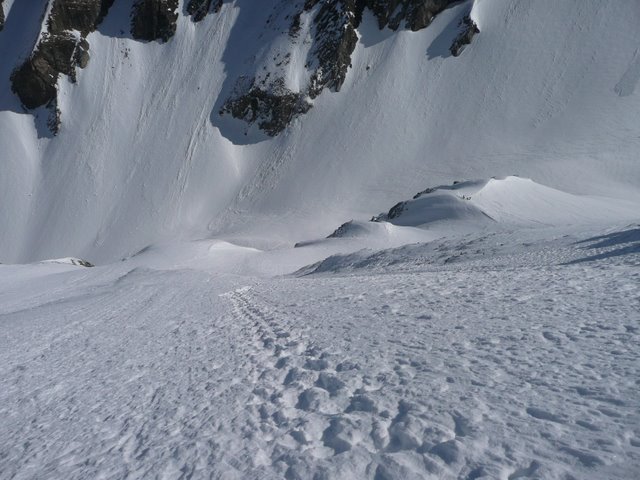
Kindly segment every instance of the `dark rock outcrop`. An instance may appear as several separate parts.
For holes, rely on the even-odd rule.
[[[313,20],[313,43],[309,62],[306,67],[311,71],[309,83],[302,92],[293,92],[287,89],[282,78],[277,78],[268,82],[264,79],[259,82],[254,79],[249,87],[237,89],[225,104],[220,113],[229,113],[235,118],[242,119],[251,124],[255,123],[269,135],[275,136],[285,129],[294,118],[307,112],[313,106],[307,99],[314,99],[326,88],[339,91],[345,80],[348,69],[351,65],[351,57],[358,40],[356,30],[361,20],[363,4],[360,0],[306,0],[302,11],[308,13],[318,5],[318,9]],[[295,39],[299,32],[302,12],[298,12],[293,18],[289,31],[290,38]],[[276,65],[289,63],[286,58]]]
[[[319,63],[311,78],[309,96],[314,99],[325,87],[338,92],[346,78],[346,74],[351,64],[351,56],[356,46],[358,38],[356,31],[361,22],[363,12],[366,7],[377,17],[380,30],[386,27],[396,31],[404,20],[413,32],[427,27],[436,15],[459,0],[335,0],[331,1],[307,0],[304,9],[308,11],[317,5],[322,4],[314,21],[316,25],[313,52]],[[295,30],[295,18],[291,29]]]
[[[401,25],[404,20],[408,29],[413,31],[417,31],[427,27],[432,21],[435,16],[459,0],[366,0],[367,7],[372,11],[378,20],[379,28],[388,27],[393,30],[397,30]]]
[[[175,35],[178,16],[178,0],[137,0],[133,7],[131,22],[131,33],[134,38],[140,40],[166,42]]]
[[[24,106],[29,109],[33,109],[47,104],[56,98],[57,92],[56,88],[57,74],[52,66],[36,52],[30,59],[13,72],[11,79],[13,92],[17,95]]]
[[[355,0],[342,0],[344,1],[323,2],[314,20],[315,26],[314,45],[312,52],[316,60],[315,70],[311,76],[308,95],[312,98],[317,97],[325,87],[338,92],[345,81],[348,69],[351,65],[351,56],[356,46],[358,39],[356,31],[362,17],[362,3]],[[318,3],[318,0],[308,0],[304,9],[309,10]]]
[[[216,13],[220,10],[222,6],[223,0],[190,0],[188,4],[186,9],[188,14],[191,15],[193,21],[198,22],[204,19],[209,12],[212,11]]]
[[[348,221],[350,222],[346,222],[339,226],[336,230],[326,237],[327,239],[336,238],[340,238],[344,237],[353,223],[353,221]]]
[[[309,110],[311,105],[305,98],[313,100],[325,89],[339,92],[345,81],[358,40],[357,32],[365,9],[371,10],[377,19],[380,30],[387,27],[397,31],[402,25],[414,31],[426,28],[438,14],[460,0],[307,0],[292,7],[298,9],[292,16],[288,32],[292,41],[298,41],[302,25],[302,14],[313,15],[313,29],[309,32],[312,44],[306,67],[309,72],[309,82],[297,93],[284,89],[284,95],[281,86],[274,88],[273,76],[268,81],[255,79],[250,87],[244,89],[241,95],[234,93],[224,105],[221,114],[228,113],[237,118],[253,123],[259,118],[270,118],[268,134],[275,135],[281,132],[293,118]],[[205,0],[191,0],[191,3],[203,4]],[[279,101],[283,102],[282,109],[276,105]]]
[[[458,57],[462,52],[466,46],[470,44],[475,35],[479,33],[480,31],[476,23],[467,14],[460,23],[461,31],[452,44],[450,48],[451,53],[454,57]]]
[[[97,28],[107,14],[115,0],[50,0],[50,13],[46,20],[46,32],[42,34],[31,55],[13,71],[11,78],[12,91],[16,94],[25,108],[30,109],[46,106],[50,112],[48,124],[52,132],[56,133],[60,125],[60,113],[57,106],[57,82],[61,74],[76,82],[76,68],[85,68],[90,60],[89,47],[86,36]],[[133,36],[138,39],[167,41],[176,31],[178,0],[137,0],[133,6],[131,27]],[[216,0],[206,1],[208,7]]]
[[[309,111],[311,105],[302,94],[292,92],[286,88],[282,82],[276,87],[268,91],[255,86],[253,81],[245,82],[251,86],[243,93],[238,93],[228,100],[220,111],[221,116],[227,112],[235,118],[244,120],[250,125],[257,123],[258,127],[270,136],[275,136],[283,131],[296,117]]]
[[[22,103],[26,108],[31,109],[47,104],[55,99],[57,93],[56,85],[59,74],[69,75],[75,81],[75,68],[80,65],[80,59],[85,66],[87,59],[84,53],[87,49],[86,41],[75,37],[70,34],[62,34],[58,35],[46,35],[40,42],[31,57],[14,72],[11,79],[14,92],[18,95]]]
[[[396,204],[386,213],[381,214],[377,216],[375,216],[370,220],[373,222],[379,222],[388,221],[395,218],[399,217],[403,212],[406,208],[408,202],[404,201]]]
[[[221,116],[227,114],[257,126],[272,137],[279,134],[297,117],[309,111],[313,100],[325,90],[340,91],[345,81],[358,40],[358,30],[365,10],[369,9],[377,19],[379,28],[420,30],[428,26],[437,14],[460,0],[282,0],[266,22],[265,29],[276,30],[276,35],[288,33],[295,49],[310,41],[302,84],[295,84],[295,92],[285,80],[290,74],[292,51],[275,50],[261,71],[249,72],[239,80],[236,88],[220,109]],[[77,68],[85,68],[90,59],[87,35],[95,30],[107,14],[115,0],[49,0],[50,12],[46,22],[46,32],[42,35],[29,58],[15,69],[11,78],[13,90],[27,109],[33,109],[44,105],[50,108],[55,128],[60,124],[60,115],[57,109],[57,82],[61,74],[75,81]],[[134,39],[165,42],[176,34],[179,0],[133,0],[131,15],[131,33]],[[220,11],[224,0],[185,0],[185,10],[195,23],[201,21],[208,13]],[[457,57],[480,30],[467,15],[460,23],[461,31],[449,49]],[[0,30],[5,20],[0,0]]]
[[[0,31],[2,31],[4,26],[5,18],[2,0],[0,0]]]
[[[85,68],[89,60],[89,45],[85,38],[87,34],[95,30],[112,5],[114,0],[54,0],[47,21],[47,32],[43,34],[30,57],[14,71],[11,78],[12,89],[26,108],[31,109],[46,105],[54,112],[55,121],[49,123],[59,126],[59,115],[56,104],[57,89],[56,84],[60,74],[69,76],[73,82],[76,78],[76,68]]]
[[[48,32],[54,35],[65,31],[76,30],[85,36],[95,30],[97,26],[101,23],[103,19],[115,0],[55,0],[52,7],[50,15],[48,19]]]

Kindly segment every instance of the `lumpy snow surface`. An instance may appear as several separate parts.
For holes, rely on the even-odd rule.
[[[0,478],[144,478],[519,479],[634,479],[640,467],[640,302],[640,228],[636,223],[612,227],[563,227],[465,232],[416,244],[325,257],[329,241],[280,252],[264,252],[217,241],[148,248],[124,262],[89,269],[72,262],[0,266]],[[297,274],[273,276],[282,269]]]

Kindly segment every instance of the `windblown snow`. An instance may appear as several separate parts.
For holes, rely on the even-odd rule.
[[[116,0],[104,23],[88,37],[92,59],[73,84],[61,76],[57,93],[62,122],[58,136],[47,134],[45,111],[25,112],[9,88],[9,76],[42,30],[42,19],[30,15],[31,2],[3,1],[5,20],[0,42],[0,479],[162,478],[271,479],[593,479],[635,480],[640,470],[640,126],[640,10],[636,2],[467,0],[446,9],[423,31],[379,29],[371,13],[365,11],[350,69],[340,92],[323,91],[310,110],[275,138],[217,113],[238,78],[284,70],[288,89],[304,83],[310,19],[303,15],[299,39],[288,45],[279,24],[264,30],[266,19],[287,17],[281,0],[231,0],[198,23],[191,22],[181,1],[176,35],[166,43],[134,41],[127,33],[131,0]],[[448,51],[467,13],[481,30],[458,58]],[[278,53],[292,57],[285,69],[269,61]]]

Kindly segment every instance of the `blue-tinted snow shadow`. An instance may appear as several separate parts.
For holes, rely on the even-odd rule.
[[[13,71],[29,57],[37,40],[43,17],[46,11],[48,0],[42,0],[22,1],[16,0],[9,11],[5,12],[6,18],[4,28],[0,33],[0,111],[11,111],[17,113],[27,113],[16,96],[11,90],[11,83],[10,79]],[[40,14],[33,14],[39,10]]]
[[[133,39],[131,32],[131,21],[134,4],[136,0],[116,0],[101,23],[97,26],[97,31],[104,36],[114,38],[118,38],[135,40],[142,43],[151,43],[146,40]],[[184,16],[189,16],[186,10],[188,1],[183,1],[181,10]]]
[[[633,254],[640,254],[640,226],[637,227],[591,238],[577,242],[576,245],[584,245],[583,249],[589,250],[600,249],[609,249],[606,251],[567,262],[563,265],[568,265],[600,260],[614,257],[618,257]]]
[[[31,1],[15,1],[9,11],[5,12],[6,18],[4,28],[0,34],[0,111],[9,111],[17,113],[32,115],[38,138],[51,138],[53,135],[48,125],[48,121],[52,113],[46,106],[30,110],[26,109],[11,89],[11,78],[13,71],[23,63],[31,54],[38,40],[40,31],[47,9],[48,0],[33,0]],[[98,29],[103,35],[118,37],[130,38],[130,13],[133,0],[116,0],[104,21]]]
[[[53,135],[47,124],[50,112],[47,108],[43,107],[33,110],[27,110],[21,103],[19,99],[13,92],[11,86],[11,77],[14,70],[18,67],[28,58],[37,42],[43,18],[46,12],[47,0],[35,0],[30,2],[24,1],[15,1],[9,11],[5,12],[6,18],[4,28],[0,34],[0,111],[8,111],[21,114],[32,115],[38,138],[51,138]]]
[[[184,0],[180,3],[182,3],[182,15],[186,17],[191,17],[191,16],[188,10],[189,4],[189,0]],[[210,0],[210,6],[209,4],[206,16],[207,15],[213,14],[214,10],[217,5],[217,0]],[[223,0],[223,3],[227,3],[231,1],[232,0]]]
[[[236,0],[232,6],[226,1],[217,15],[224,15],[227,8],[234,8],[239,10],[236,21],[231,29],[222,58],[222,62],[224,66],[225,79],[210,115],[211,124],[218,129],[222,135],[236,145],[249,145],[259,143],[271,138],[255,126],[250,126],[242,120],[236,119],[227,114],[222,115],[221,112],[226,102],[237,88],[239,80],[247,82],[256,76],[256,68],[255,59],[261,49],[270,44],[281,32],[274,29],[264,28],[271,13],[269,8],[256,8],[254,0]]]
[[[96,30],[105,37],[132,39],[131,32],[131,14],[133,7],[134,0],[115,0],[114,4],[110,8],[106,16]]]
[[[388,28],[380,29],[378,22],[372,12],[367,9],[363,13],[362,20],[357,29],[359,36],[359,42],[366,48],[374,46],[384,41],[393,36],[395,32]]]
[[[594,237],[577,242],[575,244],[585,244],[595,242],[587,247],[590,248],[603,248],[640,241],[640,226],[628,230],[624,230],[604,235]]]
[[[452,56],[450,49],[454,41],[460,32],[460,24],[463,18],[471,12],[471,4],[459,9],[457,14],[452,18],[446,26],[431,43],[427,49],[427,59],[442,58],[448,58]]]

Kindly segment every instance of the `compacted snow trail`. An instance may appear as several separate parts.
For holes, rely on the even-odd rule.
[[[300,276],[260,277],[224,274],[206,269],[132,267],[134,260],[92,269],[53,264],[4,266],[0,294],[0,478],[229,478],[518,479],[633,479],[640,468],[640,260],[635,227],[582,241],[560,234],[522,246],[519,233],[469,236],[371,253],[337,257],[301,271],[326,272]]]

